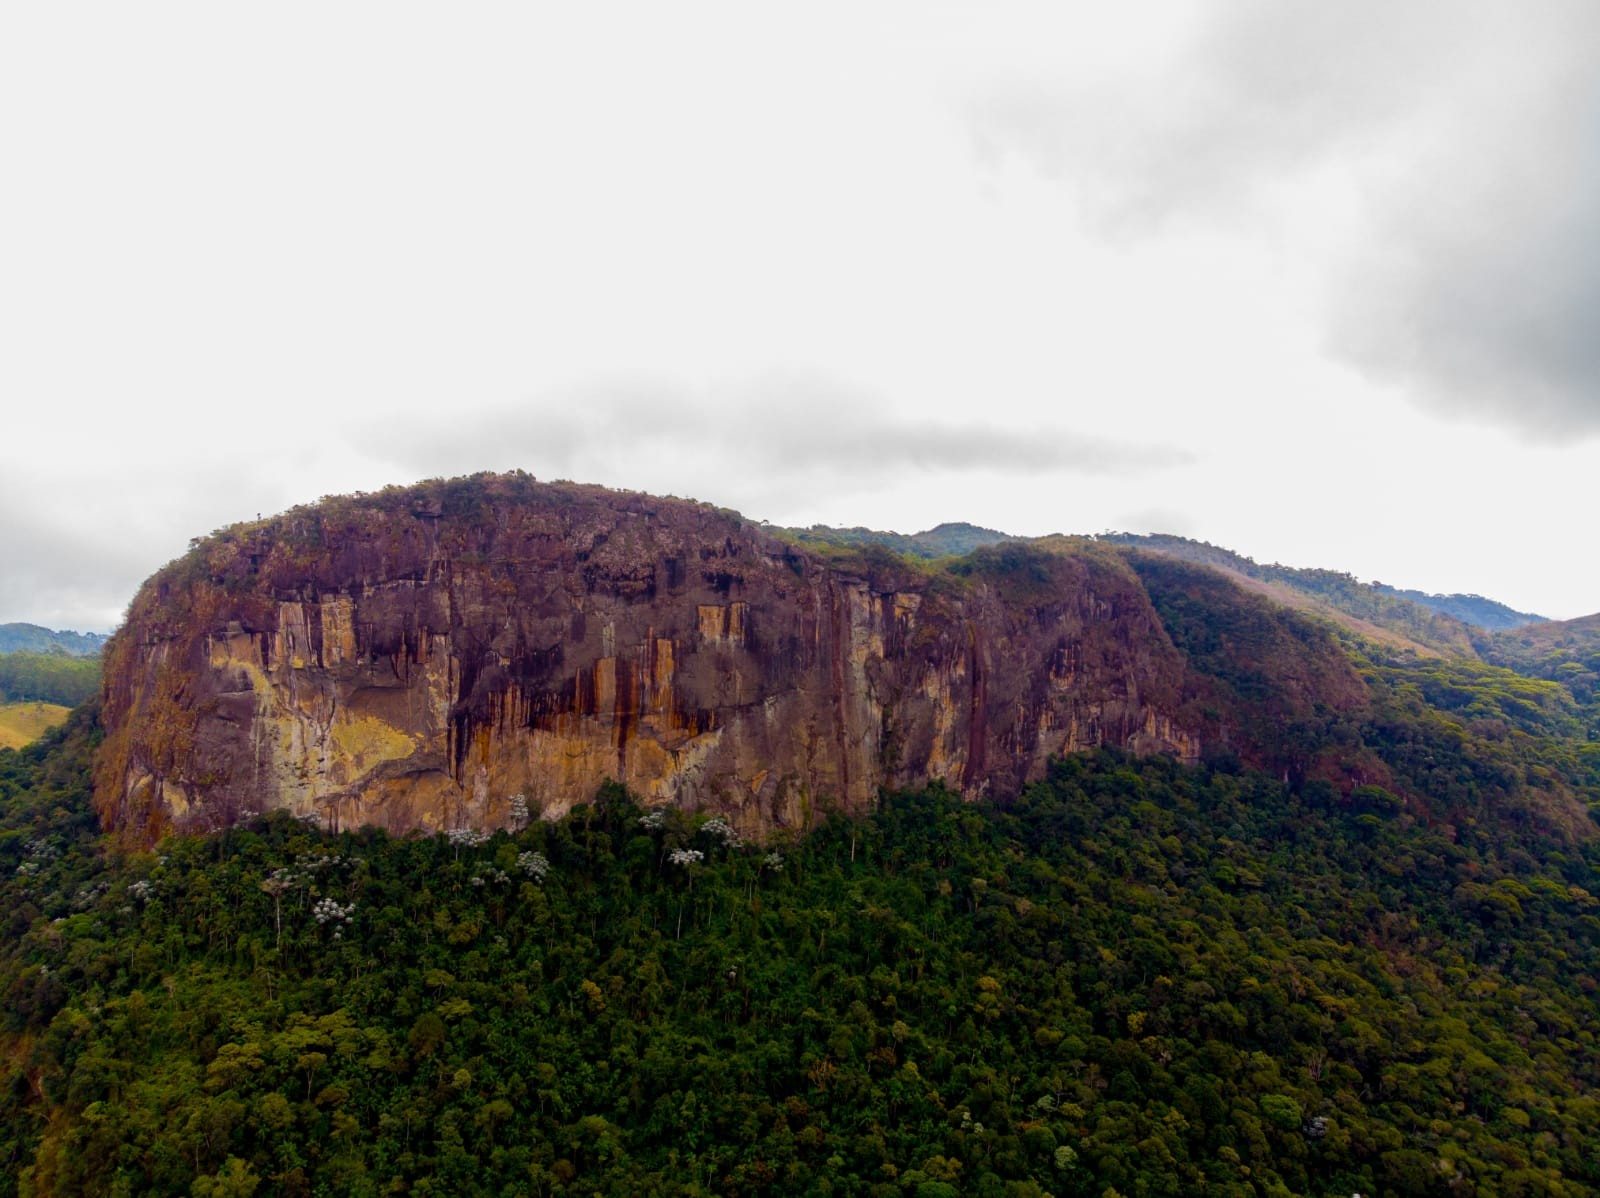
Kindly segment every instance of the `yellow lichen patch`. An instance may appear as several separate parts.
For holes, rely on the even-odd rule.
[[[269,668],[280,668],[287,664],[296,669],[303,668],[311,647],[310,631],[304,607],[300,602],[284,602],[279,604],[276,630],[273,635]]]
[[[595,713],[607,717],[613,714],[616,699],[617,663],[615,657],[607,656],[597,661],[594,666]]]
[[[673,640],[666,638],[656,638],[650,664],[651,684],[654,695],[653,710],[659,714],[670,712],[672,705],[672,679],[675,669]]]
[[[231,632],[224,636],[215,636],[208,638],[210,666],[214,669],[222,669],[232,665],[243,665],[260,666],[256,638],[244,632]]]
[[[617,752],[609,733],[595,720],[574,719],[557,721],[559,727],[550,730],[532,729],[527,735],[522,772],[527,784],[518,787],[525,792],[531,805],[546,818],[558,818],[567,813],[575,801],[586,801],[607,777],[616,777],[619,772]]]
[[[696,605],[700,636],[704,641],[740,645],[744,644],[746,619],[748,604],[742,601],[737,601],[726,606],[716,605]]]
[[[340,756],[352,766],[355,773],[364,772],[383,762],[405,758],[415,750],[416,742],[412,737],[384,721],[370,716],[358,716],[341,719],[331,728],[331,739]]]
[[[1142,729],[1129,741],[1136,752],[1170,752],[1188,765],[1198,764],[1201,747],[1199,740],[1182,729],[1168,715],[1146,710]]]
[[[965,676],[965,663],[960,661],[948,675],[930,671],[924,678],[921,687],[922,695],[930,701],[933,725],[925,771],[928,777],[948,781],[959,778],[964,769],[966,758],[965,745],[962,739],[953,681]]]
[[[332,667],[355,658],[357,651],[354,624],[354,605],[349,596],[340,596],[325,600],[321,604],[323,666]]]
[[[628,760],[624,778],[625,784],[651,798],[669,798],[676,792],[678,780],[677,764],[672,753],[654,740],[647,738],[639,738],[630,741],[627,747]]]
[[[718,605],[697,605],[697,612],[700,636],[706,641],[716,641],[722,637],[725,622],[724,609]]]
[[[233,688],[241,690],[246,683],[260,700],[270,701],[273,691],[271,683],[262,668],[255,638],[241,633],[224,638],[211,639],[209,646],[209,658],[212,669],[220,672],[235,671],[237,675]]]
[[[160,791],[161,803],[170,814],[180,819],[189,813],[190,805],[187,795],[182,788],[167,781],[163,780],[160,785]]]

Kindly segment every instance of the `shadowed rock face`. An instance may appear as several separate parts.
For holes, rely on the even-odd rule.
[[[742,519],[704,505],[511,476],[466,479],[337,500],[215,535],[146,583],[108,650],[96,801],[105,824],[144,839],[168,826],[205,829],[277,806],[339,826],[369,823],[395,830],[504,825],[516,793],[537,813],[558,816],[614,778],[650,802],[719,810],[749,836],[808,823],[823,805],[862,809],[882,788],[939,779],[970,797],[1013,794],[1054,755],[1103,744],[1194,759],[1228,730],[1203,709],[1209,692],[1168,638],[1140,580],[1117,553],[1084,545],[1079,552],[1010,551],[960,572],[919,572],[885,553],[831,561],[801,552]]]

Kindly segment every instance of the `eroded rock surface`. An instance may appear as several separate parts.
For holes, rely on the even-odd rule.
[[[334,500],[212,536],[145,585],[107,653],[97,802],[104,821],[138,836],[225,824],[249,813],[282,806],[337,827],[369,823],[395,830],[504,825],[513,794],[547,817],[589,800],[608,777],[650,801],[717,810],[750,836],[809,823],[826,804],[861,809],[883,788],[939,779],[970,797],[1013,794],[1054,755],[1105,744],[1192,760],[1228,730],[1164,629],[1139,578],[1116,552],[1086,544],[1076,551],[1007,550],[963,571],[918,570],[884,553],[829,560],[800,551],[737,516],[700,504],[508,476],[472,478]]]

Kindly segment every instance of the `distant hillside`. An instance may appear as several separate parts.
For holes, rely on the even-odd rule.
[[[1106,533],[1096,539],[1157,553],[1217,569],[1289,605],[1319,612],[1364,638],[1413,652],[1468,658],[1477,656],[1473,627],[1467,621],[1396,593],[1362,582],[1349,574],[1331,570],[1294,568],[1275,564],[1265,565],[1224,548],[1178,536]]]
[[[0,702],[42,702],[72,707],[86,700],[98,690],[100,679],[100,661],[98,657],[73,656],[59,651],[0,653]]]
[[[1527,676],[1560,683],[1575,697],[1593,741],[1600,741],[1600,613],[1569,621],[1530,624],[1494,633],[1481,647],[1483,659]]]
[[[1396,588],[1376,582],[1371,585],[1376,591],[1404,599],[1487,631],[1499,631],[1547,621],[1547,617],[1515,610],[1504,604],[1475,594],[1430,594],[1415,590]]]
[[[108,637],[101,634],[70,631],[57,631],[27,623],[10,623],[0,625],[0,653],[27,652],[39,653],[62,652],[75,656],[98,656]]]
[[[774,530],[802,544],[841,547],[856,547],[869,544],[882,544],[901,554],[926,559],[964,555],[980,547],[1024,539],[995,530],[962,522],[940,524],[933,528],[913,534],[880,531],[858,526],[846,529],[815,525],[807,529],[791,528]]]
[[[1438,595],[1359,580],[1346,572],[1262,564],[1225,548],[1179,536],[1156,534],[1106,533],[1094,539],[1157,553],[1220,570],[1239,582],[1286,605],[1312,611],[1334,620],[1356,635],[1404,651],[1467,658],[1477,657],[1486,633],[1495,633],[1537,624],[1544,618],[1477,595]],[[1050,549],[1058,538],[1024,538],[967,523],[947,523],[911,535],[862,527],[836,528],[821,525],[775,530],[792,541],[817,548],[855,548],[878,544],[902,555],[923,559],[965,555],[978,548],[1006,542],[1028,541]]]
[[[206,537],[142,587],[104,656],[105,686],[35,744],[0,754],[0,1198],[70,1194],[869,1195],[893,1198],[1398,1194],[1600,1195],[1600,1054],[1593,1052],[1600,925],[1600,618],[1488,632],[1332,571],[1287,570],[1179,538],[1035,538],[918,560],[986,530],[957,526],[890,543],[862,529],[800,543],[708,505],[508,474],[441,480],[324,501]],[[53,653],[3,657],[97,670],[102,661]]]

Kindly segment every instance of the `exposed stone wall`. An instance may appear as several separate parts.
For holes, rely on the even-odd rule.
[[[343,826],[370,823],[394,830],[503,825],[514,793],[549,817],[587,800],[610,777],[652,802],[719,810],[749,836],[809,824],[825,803],[861,809],[883,788],[940,779],[970,797],[1010,794],[1042,773],[1049,756],[1104,744],[1198,760],[1204,737],[1227,734],[1198,714],[1206,683],[1190,675],[1131,569],[1105,549],[1038,557],[1025,580],[1001,574],[924,574],[882,559],[830,565],[706,505],[566,485],[544,486],[517,475],[430,497],[425,489],[335,501],[213,537],[145,586],[107,654],[104,746],[97,775],[97,802],[107,823],[147,837],[163,826],[210,827],[274,806]]]

